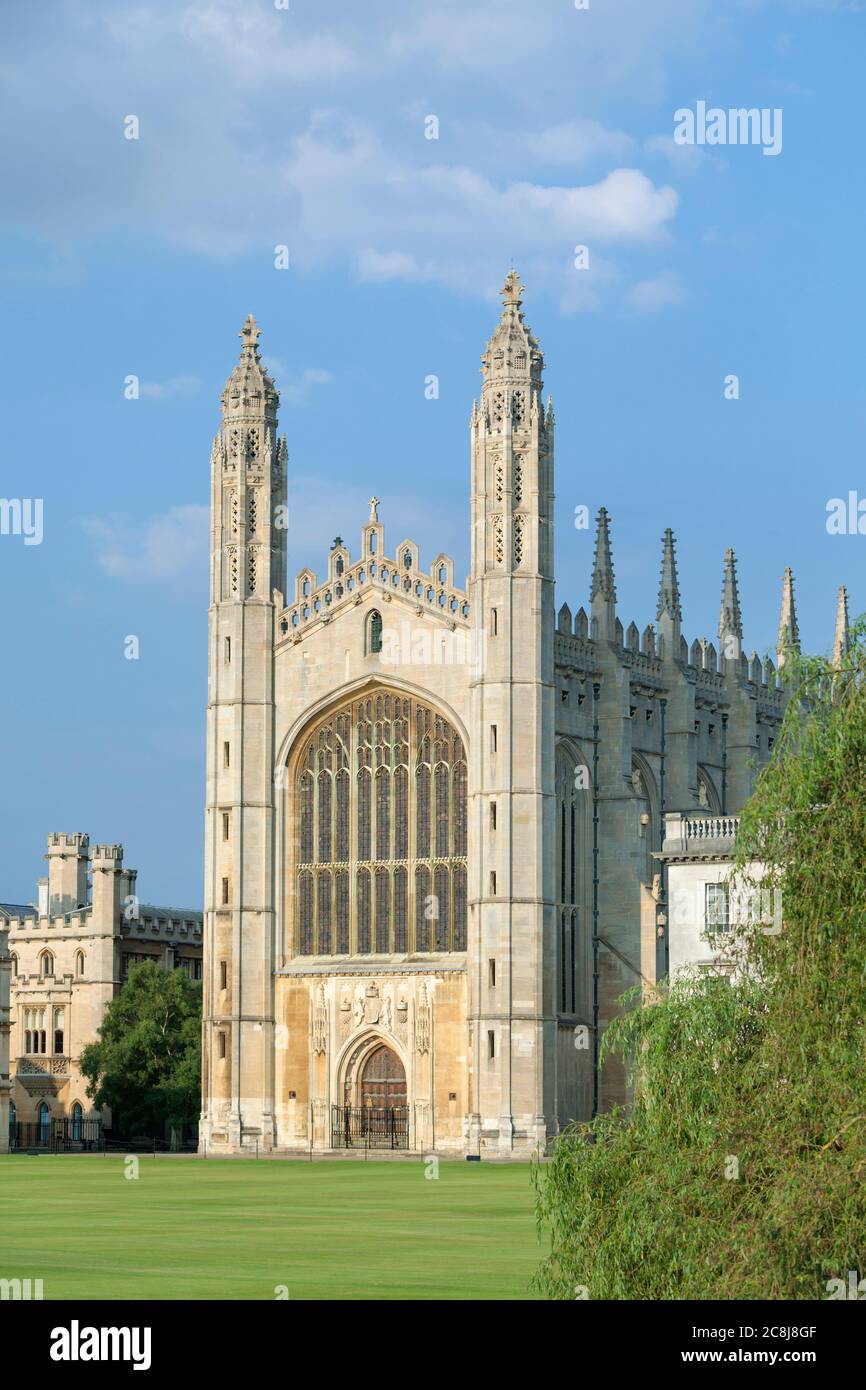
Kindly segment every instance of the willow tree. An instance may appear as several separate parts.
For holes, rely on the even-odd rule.
[[[733,979],[691,973],[661,987],[652,1002],[639,1001],[609,1027],[602,1048],[626,1059],[635,1099],[629,1114],[619,1109],[566,1132],[536,1175],[538,1220],[551,1235],[551,1253],[537,1274],[538,1289],[549,1298],[698,1299],[829,1298],[851,1271],[866,1277],[866,643],[861,619],[842,664],[790,654],[785,669],[793,690],[776,748],[741,818],[734,875],[755,880],[761,864],[763,889],[781,894],[781,931],[756,923],[737,933]]]

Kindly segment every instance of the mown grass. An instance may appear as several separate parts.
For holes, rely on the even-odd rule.
[[[529,1166],[440,1163],[438,1179],[427,1179],[423,1162],[257,1162],[141,1156],[138,1179],[126,1179],[124,1157],[12,1156],[0,1159],[0,1278],[42,1278],[45,1299],[275,1299],[277,1287],[286,1286],[291,1300],[518,1300],[530,1298],[529,1282],[547,1247],[538,1244]]]

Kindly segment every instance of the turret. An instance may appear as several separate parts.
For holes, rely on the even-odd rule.
[[[89,837],[84,833],[65,833],[57,832],[49,835],[46,859],[48,863],[48,916],[53,917],[64,914],[86,904],[87,896]]]
[[[553,875],[548,857],[522,853],[524,843],[551,843],[554,831],[553,578],[553,411],[542,409],[542,353],[521,312],[522,285],[513,270],[504,280],[502,316],[482,355],[482,395],[471,421],[472,511],[470,603],[475,622],[485,637],[485,661],[472,689],[469,791],[470,812],[469,985],[475,1095],[471,1101],[470,1150],[480,1148],[481,1127],[496,1120],[500,1153],[538,1148],[555,1122],[552,1001],[556,951],[553,929]]]

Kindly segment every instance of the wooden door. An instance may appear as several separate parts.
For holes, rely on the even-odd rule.
[[[407,1087],[404,1069],[399,1059],[392,1049],[382,1044],[371,1053],[363,1069],[360,1088],[360,1102],[363,1109],[385,1110],[407,1105]]]

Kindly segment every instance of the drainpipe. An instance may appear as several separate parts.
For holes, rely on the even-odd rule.
[[[592,1114],[593,1118],[598,1114],[599,1102],[599,1055],[600,1049],[599,1026],[599,936],[598,932],[599,918],[598,831],[599,820],[598,811],[598,757],[599,739],[598,700],[600,689],[599,683],[593,683],[593,851],[592,914],[593,996],[592,1001],[593,1039],[593,1097]]]

